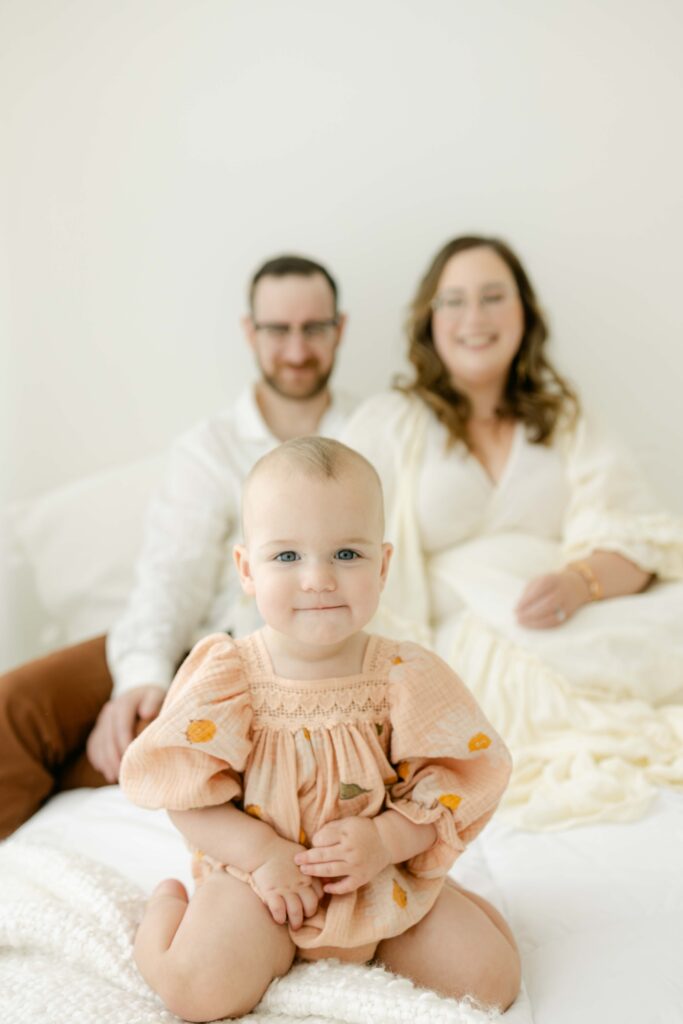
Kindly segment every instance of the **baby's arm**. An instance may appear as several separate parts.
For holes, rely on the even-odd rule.
[[[349,893],[370,881],[388,865],[402,863],[431,847],[437,839],[437,830],[432,824],[422,825],[412,822],[396,811],[388,810],[374,818],[350,817],[329,822],[312,837],[312,848],[295,856],[295,861],[304,875],[340,880],[325,883],[323,891],[333,894]]]
[[[279,836],[271,826],[241,811],[232,802],[217,806],[184,811],[169,811],[172,821],[194,848],[201,850],[222,863],[229,864],[251,875],[253,885],[277,923],[283,924],[288,920],[294,930],[300,927],[304,918],[312,916],[317,909],[322,887],[316,878],[304,876],[295,863],[295,855],[304,850],[302,846]]]

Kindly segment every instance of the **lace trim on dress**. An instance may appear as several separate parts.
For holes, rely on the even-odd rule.
[[[342,686],[331,688],[323,692],[280,686],[276,680],[251,680],[250,687],[255,726],[266,726],[273,729],[298,729],[305,725],[311,728],[325,728],[340,722],[348,724],[350,720],[359,722],[380,723],[388,720],[390,707],[387,695],[387,680],[379,678],[371,681],[366,678],[354,686]]]

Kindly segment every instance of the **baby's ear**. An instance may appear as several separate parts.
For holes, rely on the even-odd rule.
[[[241,544],[236,544],[233,549],[233,557],[243,591],[250,596],[254,596],[255,592],[255,585],[251,573],[248,552],[246,547]]]
[[[387,542],[382,545],[382,561],[380,571],[381,587],[383,590],[387,577],[392,554],[393,554],[393,545]]]

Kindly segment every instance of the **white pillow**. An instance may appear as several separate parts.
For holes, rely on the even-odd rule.
[[[97,474],[49,492],[35,499],[14,504],[10,510],[10,525],[14,535],[14,548],[31,568],[38,599],[50,625],[39,640],[43,648],[70,644],[107,631],[121,612],[132,584],[135,561],[141,544],[146,507],[161,478],[163,459],[157,458],[143,460]]]

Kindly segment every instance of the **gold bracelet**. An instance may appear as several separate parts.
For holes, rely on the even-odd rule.
[[[589,563],[586,560],[573,563],[569,563],[567,568],[579,574],[586,584],[589,592],[590,600],[593,601],[601,600],[604,596],[604,591],[602,586]]]

